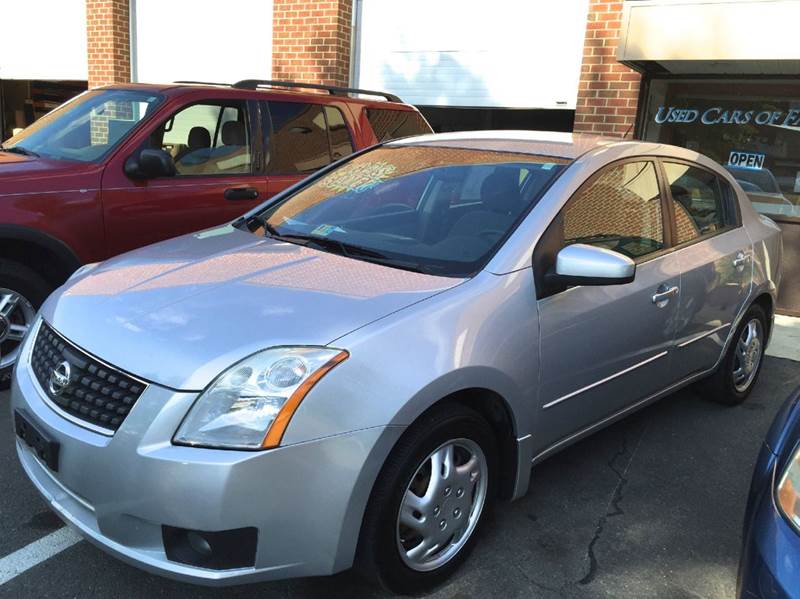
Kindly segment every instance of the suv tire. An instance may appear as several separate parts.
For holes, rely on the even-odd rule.
[[[16,302],[13,309],[5,308],[0,308],[0,340],[0,389],[8,388],[14,363],[2,364],[3,356],[8,356],[17,351],[21,344],[20,340],[8,338],[9,329],[10,325],[24,325],[31,326],[33,322],[33,317],[53,288],[43,277],[27,266],[12,260],[0,259],[0,305],[10,296],[16,296]]]

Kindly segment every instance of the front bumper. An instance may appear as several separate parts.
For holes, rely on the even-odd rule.
[[[60,444],[59,472],[51,472],[19,438],[16,449],[26,473],[55,511],[94,544],[125,561],[150,572],[185,581],[217,586],[291,577],[330,574],[351,567],[364,509],[373,483],[386,456],[403,430],[398,427],[377,427],[259,452],[231,451],[172,446],[171,438],[197,394],[176,392],[151,383],[116,433],[110,437],[90,431],[64,418],[53,410],[30,372],[23,352],[12,381],[11,409],[24,409],[30,420]],[[254,567],[215,571],[168,560],[162,538],[162,525],[200,531],[220,531],[254,526],[259,531]]]

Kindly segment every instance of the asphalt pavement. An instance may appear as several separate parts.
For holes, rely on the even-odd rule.
[[[430,596],[438,598],[457,599],[492,597],[659,598],[733,598],[744,508],[751,473],[763,436],[781,403],[800,382],[800,363],[768,356],[756,389],[747,403],[731,409],[705,401],[694,387],[681,391],[554,456],[534,469],[529,494],[518,502],[498,504],[468,562],[450,582]],[[112,597],[229,598],[237,597],[294,598],[383,597],[384,593],[366,585],[348,571],[330,578],[303,579],[219,589],[196,587],[155,577],[119,562],[72,534],[48,509],[22,471],[16,457],[9,410],[0,409],[0,508],[0,597]],[[8,393],[0,393],[0,406],[8,406]]]

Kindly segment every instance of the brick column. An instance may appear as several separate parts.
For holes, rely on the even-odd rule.
[[[273,11],[272,77],[276,79],[345,86],[349,85],[352,15],[352,0],[329,0],[325,1],[301,0],[273,0]]]
[[[615,58],[620,32],[623,3],[605,0],[590,0],[574,127],[574,131],[617,136],[623,136],[630,130],[629,138],[633,133],[639,94],[640,74],[618,63]]]
[[[131,76],[130,53],[130,21],[129,0],[86,0],[88,75],[88,87],[92,88],[113,83],[130,83]],[[152,43],[158,43],[156,39]]]

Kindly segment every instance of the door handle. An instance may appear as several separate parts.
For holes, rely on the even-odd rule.
[[[738,270],[742,270],[744,266],[747,262],[749,258],[745,253],[740,251],[736,255],[736,256],[732,262],[733,266]]]
[[[259,194],[258,190],[253,187],[241,187],[237,188],[229,188],[225,190],[224,194],[225,200],[254,200],[258,198]]]
[[[666,306],[670,299],[679,295],[679,287],[675,286],[668,287],[667,285],[660,285],[658,288],[656,293],[652,296],[652,302],[659,308]]]

